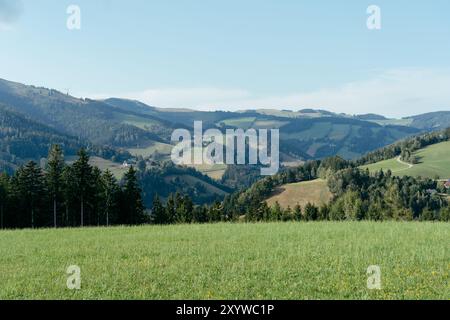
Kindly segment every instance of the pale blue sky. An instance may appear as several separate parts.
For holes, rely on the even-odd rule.
[[[450,34],[450,2],[446,0],[384,1],[345,0],[340,1],[262,0],[191,1],[107,0],[0,0],[0,78],[64,90],[69,88],[71,95],[96,97],[115,96],[135,98],[163,107],[195,107],[203,109],[286,108],[322,107],[334,111],[353,113],[376,112],[394,116],[407,115],[432,110],[450,110]],[[81,31],[69,31],[66,27],[66,9],[71,3],[81,7]],[[378,31],[368,30],[366,9],[371,3],[381,7],[382,29]]]

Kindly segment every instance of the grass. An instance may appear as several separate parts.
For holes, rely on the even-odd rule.
[[[220,121],[222,123],[227,126],[235,127],[238,128],[247,129],[251,127],[256,119],[256,117],[244,117],[240,118],[235,118],[227,119]]]
[[[396,159],[385,160],[377,163],[362,167],[363,168],[368,168],[372,172],[381,170],[382,169],[385,171],[389,169],[396,175],[421,176],[431,178],[438,176],[442,179],[450,178],[450,141],[448,141],[429,146],[414,153],[419,159],[420,163],[415,165],[411,168],[404,164],[399,163]]]
[[[156,152],[163,156],[169,156],[171,153],[173,146],[169,144],[153,141],[146,145],[139,148],[130,148],[126,150],[131,154],[135,156],[139,156],[148,157],[152,155]]]
[[[193,165],[189,165],[194,168],[198,171],[208,176],[213,179],[217,180],[221,180],[227,168],[227,164],[191,164]]]
[[[329,222],[310,223],[233,224],[160,226],[51,230],[0,231],[0,299],[446,299],[450,296],[449,285],[450,252],[448,248],[450,229],[446,223],[356,222],[335,223]],[[66,270],[71,264],[81,267],[81,290],[73,291],[66,288],[67,275]],[[371,265],[381,266],[381,290],[368,290],[366,270]]]
[[[122,167],[122,164],[116,163],[109,160],[93,156],[95,157],[91,157],[89,163],[93,166],[97,166],[100,170],[105,171],[109,169],[116,179],[120,180],[123,176],[128,170],[128,168],[126,168]],[[71,164],[79,158],[75,157],[66,157],[66,159],[67,163]]]
[[[318,180],[309,181],[284,185],[275,189],[274,195],[267,200],[268,206],[273,206],[277,201],[283,209],[288,207],[294,208],[298,204],[303,207],[309,202],[310,203],[319,206],[324,203],[328,203],[331,199],[332,195],[328,188],[327,183],[325,180],[318,179]]]

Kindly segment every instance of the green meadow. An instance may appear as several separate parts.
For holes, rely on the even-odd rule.
[[[448,141],[429,146],[414,153],[419,159],[419,163],[414,165],[411,167],[405,164],[401,163],[396,159],[390,159],[362,167],[363,168],[368,168],[372,172],[381,170],[382,169],[385,171],[389,169],[396,175],[421,176],[423,177],[434,178],[438,176],[442,179],[450,178],[450,141]]]
[[[448,299],[450,295],[449,281],[450,253],[448,242],[450,232],[449,223],[385,222],[319,222],[315,223],[278,223],[190,225],[42,230],[0,231],[0,299]],[[66,270],[72,264],[81,268],[81,290],[69,290],[66,286],[67,277]],[[381,290],[368,290],[366,268],[374,264],[381,268]]]

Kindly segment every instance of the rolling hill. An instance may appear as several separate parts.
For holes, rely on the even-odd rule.
[[[133,154],[148,157],[156,152],[167,158],[171,147],[170,136],[175,128],[192,128],[194,121],[202,121],[204,129],[213,128],[225,129],[240,128],[244,129],[255,128],[280,129],[281,135],[280,149],[282,161],[286,163],[311,159],[319,159],[335,155],[348,159],[355,159],[368,152],[390,144],[400,139],[444,125],[450,121],[448,112],[427,114],[406,119],[387,119],[382,116],[373,114],[352,116],[323,110],[301,109],[297,111],[283,110],[259,109],[230,112],[221,111],[205,112],[186,109],[168,109],[153,107],[137,101],[114,98],[102,100],[79,99],[51,89],[25,85],[0,79],[0,102],[17,112],[68,135],[86,139],[93,143],[125,148]]]
[[[292,210],[297,205],[304,206],[309,203],[319,206],[322,204],[327,203],[333,198],[325,180],[319,179],[317,180],[288,184],[276,188],[273,194],[266,200],[267,204],[271,207],[277,202],[281,207],[285,209],[289,206]]]
[[[382,169],[383,171],[391,170],[394,175],[403,176],[419,176],[431,178],[439,177],[441,179],[446,179],[450,178],[450,141],[447,141],[432,145],[414,152],[414,155],[418,158],[419,163],[414,165],[403,162],[397,157],[392,159],[382,161],[362,167],[363,169],[367,168],[372,172],[378,171]]]

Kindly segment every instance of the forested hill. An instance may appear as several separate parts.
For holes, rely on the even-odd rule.
[[[41,124],[27,118],[11,110],[0,104],[0,171],[4,171],[11,172],[17,168],[17,165],[23,164],[26,159],[39,159],[47,156],[49,148],[52,144],[58,144],[62,146],[67,155],[75,155],[77,151],[84,144],[78,138],[62,134],[54,129]]]
[[[137,117],[135,113],[127,112],[103,102],[86,99],[77,99],[66,94],[50,89],[24,85],[0,79],[0,102],[13,110],[66,134],[86,139],[95,144],[104,144],[116,146],[134,146],[147,141],[163,141],[169,137],[171,132],[170,124],[149,115],[141,115]],[[136,124],[137,121],[144,122],[148,125],[144,128]]]

